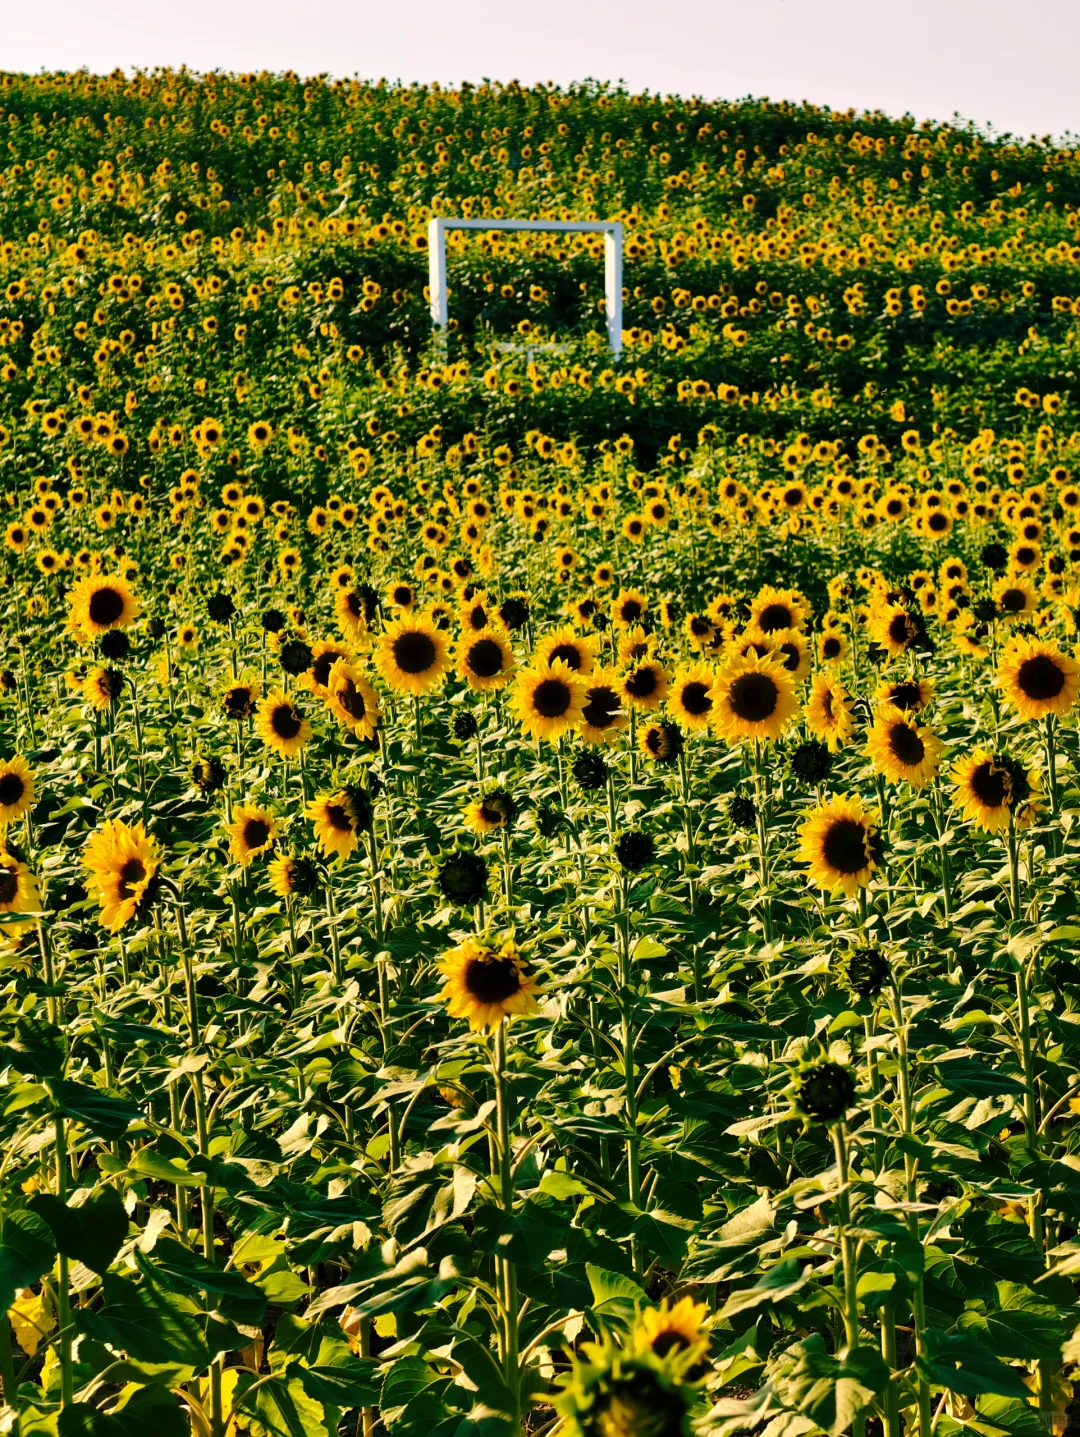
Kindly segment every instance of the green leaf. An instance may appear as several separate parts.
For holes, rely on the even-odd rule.
[[[629,1318],[633,1316],[635,1308],[648,1302],[646,1293],[636,1282],[622,1275],[592,1264],[586,1264],[586,1273],[592,1292],[591,1309],[599,1315],[615,1315]]]
[[[81,1123],[97,1136],[110,1140],[122,1136],[132,1121],[142,1116],[141,1110],[132,1104],[109,1095],[96,1088],[63,1080],[54,1084],[54,1095],[61,1111]]]
[[[178,1160],[166,1157],[156,1151],[151,1147],[144,1147],[137,1150],[133,1155],[130,1162],[130,1170],[137,1175],[157,1181],[165,1181],[181,1187],[199,1186],[205,1182],[205,1174],[191,1172]]]
[[[275,1377],[255,1388],[251,1400],[243,1402],[243,1411],[248,1417],[247,1425],[254,1437],[329,1437],[322,1404],[306,1392],[301,1377],[290,1368],[286,1377]]]
[[[298,1378],[306,1393],[317,1402],[345,1409],[376,1405],[380,1399],[377,1362],[352,1357],[347,1364],[307,1367],[298,1362],[290,1365],[289,1372]]]
[[[101,1275],[107,1271],[127,1237],[129,1220],[119,1192],[111,1186],[104,1186],[79,1206],[72,1206],[49,1194],[39,1193],[30,1199],[30,1207],[44,1219],[51,1229],[58,1251]]]
[[[188,1437],[191,1429],[187,1416],[175,1396],[160,1383],[128,1390],[108,1415],[108,1437]]]
[[[995,1095],[1022,1095],[1026,1090],[1025,1085],[1017,1079],[994,1069],[976,1059],[959,1058],[938,1063],[937,1069],[942,1085],[949,1090],[976,1097]]]
[[[154,1283],[165,1291],[196,1297],[205,1292],[210,1307],[216,1309],[226,1320],[248,1326],[260,1326],[264,1320],[267,1303],[262,1290],[238,1272],[225,1270],[171,1238],[159,1237],[150,1257],[136,1251],[134,1255],[137,1265]]]
[[[557,1171],[548,1171],[543,1174],[539,1186],[539,1191],[562,1201],[572,1197],[588,1195],[591,1189],[568,1173]]]
[[[736,1291],[730,1295],[720,1315],[724,1319],[767,1303],[774,1303],[792,1295],[803,1288],[812,1276],[809,1266],[800,1272],[796,1258],[785,1258],[771,1267],[754,1286]]]
[[[37,1281],[51,1266],[57,1252],[51,1229],[41,1216],[23,1205],[5,1210],[0,1231],[0,1312],[6,1312],[19,1292]]]
[[[0,1046],[0,1066],[11,1065],[19,1072],[40,1078],[60,1078],[66,1062],[67,1046],[63,1032],[52,1023],[26,1016],[17,1020],[14,1036],[8,1044]]]
[[[821,1334],[816,1333],[787,1351],[788,1362],[782,1366],[776,1380],[777,1394],[785,1406],[795,1409],[808,1417],[830,1437],[837,1437],[851,1426],[853,1419],[871,1403],[876,1395],[883,1391],[889,1379],[889,1371],[876,1349],[865,1346],[834,1356],[827,1351]]]
[[[926,1355],[915,1360],[916,1369],[929,1383],[972,1396],[989,1393],[1025,1399],[1031,1395],[1019,1372],[1000,1361],[977,1341],[964,1333],[947,1335],[936,1328],[926,1332]]]
[[[125,1352],[138,1361],[161,1363],[179,1362],[201,1370],[208,1365],[211,1355],[204,1333],[199,1305],[186,1297],[160,1291],[148,1283],[139,1284],[113,1274],[106,1274],[103,1279],[104,1306],[100,1310],[75,1309],[75,1319],[80,1330]]]
[[[997,1357],[1025,1361],[1059,1359],[1066,1336],[1066,1326],[1057,1309],[1039,1298],[1033,1291],[1018,1284],[999,1282],[996,1287],[1001,1310],[984,1312],[969,1309],[962,1313],[957,1322],[958,1329],[969,1335],[987,1351]]]

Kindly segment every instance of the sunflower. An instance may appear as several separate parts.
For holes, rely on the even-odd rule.
[[[713,695],[714,677],[713,671],[703,663],[695,662],[678,668],[670,681],[666,697],[666,708],[670,717],[690,732],[704,731],[708,727],[716,710]]]
[[[754,656],[735,660],[720,670],[716,677],[713,694],[716,730],[730,743],[746,739],[776,739],[797,709],[794,684],[786,670],[772,659]]]
[[[808,672],[810,667],[810,650],[808,641],[799,630],[792,629],[775,629],[766,636],[761,630],[748,630],[745,636],[750,641],[764,643],[771,652],[776,661],[784,667],[796,683],[800,682]]]
[[[830,891],[841,887],[849,898],[861,887],[866,886],[881,857],[881,845],[877,830],[877,815],[864,809],[861,797],[839,796],[815,808],[799,828],[800,843],[797,858],[809,865],[809,877]]]
[[[590,674],[586,683],[582,703],[582,714],[579,732],[584,742],[595,745],[611,743],[628,722],[628,717],[624,708],[618,680],[610,670],[598,667]]]
[[[339,722],[357,738],[368,740],[374,739],[380,720],[379,708],[376,693],[360,669],[340,657],[330,669],[324,693],[326,703]]]
[[[618,659],[625,665],[634,664],[655,655],[658,641],[656,634],[648,633],[642,625],[633,625],[619,635],[617,647]]]
[[[822,663],[830,665],[842,663],[847,657],[849,649],[848,641],[840,629],[833,627],[829,627],[819,634],[817,641],[819,658]]]
[[[99,923],[115,932],[148,907],[156,893],[158,871],[163,859],[157,842],[147,834],[142,823],[130,825],[121,820],[109,820],[89,837],[83,849],[83,864],[88,873],[85,884],[88,894],[99,903]]]
[[[933,697],[934,689],[931,681],[912,677],[895,680],[884,680],[873,693],[872,700],[874,705],[888,704],[905,713],[917,713],[927,706]]]
[[[350,641],[355,643],[367,635],[368,613],[364,595],[356,588],[350,587],[345,589],[335,589],[334,594],[335,617],[339,627]]]
[[[536,1010],[536,980],[524,971],[519,953],[509,938],[497,949],[488,946],[476,938],[470,937],[445,954],[438,966],[446,978],[440,997],[451,1017],[467,1019],[473,1031],[498,1028],[509,1015],[526,1015]]]
[[[286,899],[294,895],[302,897],[311,896],[318,889],[318,875],[313,865],[304,859],[282,854],[272,860],[268,866],[267,873],[270,888],[279,897]]]
[[[504,789],[496,788],[469,804],[464,811],[463,818],[467,827],[479,834],[483,834],[509,827],[516,813],[516,805],[511,795]]]
[[[623,589],[612,602],[610,610],[610,621],[618,628],[627,628],[640,622],[647,611],[648,602],[644,595],[635,590]]]
[[[311,725],[302,715],[288,695],[279,688],[269,692],[259,707],[256,719],[256,729],[265,744],[285,760],[296,757],[312,735]]]
[[[122,691],[124,679],[123,675],[119,670],[109,667],[96,666],[87,672],[82,684],[83,698],[98,711],[108,710],[119,698]]]
[[[15,755],[12,759],[0,763],[0,828],[5,827],[28,813],[34,804],[36,795],[33,773],[26,761],[21,755]]]
[[[350,649],[341,644],[330,641],[318,641],[311,647],[311,665],[299,678],[299,682],[317,696],[326,697],[326,688],[331,670],[338,660],[350,660],[353,656]]]
[[[1036,775],[1017,761],[1000,754],[996,755],[985,749],[979,749],[967,758],[958,761],[952,768],[956,803],[966,818],[984,831],[999,832],[1008,827],[1011,813],[1015,827],[1022,828],[1029,826],[1036,814]]]
[[[633,665],[622,676],[620,689],[624,704],[643,711],[653,711],[659,708],[667,693],[668,677],[665,669],[658,661],[650,657]]]
[[[761,588],[750,607],[749,623],[768,635],[777,630],[801,629],[807,617],[808,610],[806,600],[794,589],[779,590],[767,585]]]
[[[843,684],[825,674],[820,673],[814,676],[805,708],[805,718],[808,729],[816,737],[825,741],[831,752],[836,752],[850,737],[856,725],[852,700]]]
[[[256,680],[246,675],[229,683],[222,694],[222,707],[227,717],[235,721],[240,721],[250,717],[255,710],[261,693],[261,684]]]
[[[231,838],[230,850],[234,859],[243,867],[248,867],[254,858],[262,856],[272,847],[278,835],[278,826],[273,816],[268,810],[254,805],[238,804],[233,810],[233,821],[225,827]]]
[[[572,670],[560,659],[548,666],[527,668],[520,671],[516,683],[512,706],[524,730],[532,738],[553,741],[581,722],[587,686],[586,681]]]
[[[998,671],[998,678],[1006,696],[1023,718],[1036,719],[1052,714],[1062,716],[1071,710],[1080,691],[1080,666],[1074,658],[1064,655],[1054,644],[1021,638],[1010,644],[1002,656]]]
[[[650,724],[643,728],[638,738],[639,751],[645,759],[665,766],[675,764],[682,753],[684,741],[682,733],[677,724],[669,721],[658,721]]]
[[[21,858],[0,845],[0,913],[30,913],[39,911],[41,906],[36,877]],[[29,923],[5,923],[0,931],[3,940],[15,940],[33,926]]]
[[[531,661],[534,665],[546,667],[556,660],[561,660],[572,670],[583,675],[589,674],[594,667],[597,648],[597,640],[579,635],[567,624],[538,640]]]
[[[426,694],[443,684],[449,665],[450,644],[446,636],[425,613],[409,612],[387,625],[379,639],[375,652],[375,663],[391,691],[417,696]]]
[[[70,610],[73,622],[89,637],[95,637],[111,629],[129,625],[139,614],[140,608],[126,581],[119,576],[86,575],[73,586],[69,598]]]
[[[1034,586],[1028,578],[1021,574],[999,579],[993,586],[992,593],[1000,618],[1010,623],[1033,612],[1037,608],[1038,601]]]
[[[869,630],[871,639],[891,657],[896,657],[905,652],[918,636],[920,627],[905,607],[898,603],[880,603],[873,606],[870,619]]]
[[[937,771],[942,747],[941,741],[929,728],[920,726],[903,712],[891,705],[884,705],[878,710],[867,740],[867,751],[877,771],[893,782],[908,781],[914,788],[923,788]]]
[[[312,821],[316,838],[324,854],[328,856],[337,855],[342,858],[348,857],[358,845],[360,835],[368,828],[371,818],[371,805],[369,797],[362,789],[349,788],[318,796],[305,808],[305,816]]]
[[[477,632],[465,631],[459,640],[455,650],[457,672],[476,691],[490,691],[504,686],[513,674],[515,663],[512,649],[505,631],[497,627],[489,627]]]
[[[642,1311],[633,1334],[636,1343],[648,1348],[661,1360],[671,1352],[703,1347],[708,1343],[708,1336],[702,1329],[709,1312],[707,1304],[694,1302],[692,1297],[687,1296],[672,1304],[666,1297],[658,1307],[647,1308]]]

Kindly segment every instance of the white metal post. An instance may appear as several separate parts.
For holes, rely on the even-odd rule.
[[[607,324],[610,346],[616,358],[620,355],[622,346],[622,275],[623,241],[621,222],[616,222],[605,235],[605,279]]]
[[[431,218],[428,231],[430,309],[433,325],[444,328],[448,321],[448,300],[446,271],[445,220],[441,218]]]

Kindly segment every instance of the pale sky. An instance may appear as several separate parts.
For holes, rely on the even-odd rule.
[[[949,120],[954,114],[1022,134],[1080,132],[1080,90],[1076,78],[1080,39],[1080,6],[1073,0],[770,0],[499,0],[186,0],[7,0],[0,9],[0,68],[9,70],[134,68],[186,64],[192,69],[275,70],[449,83],[485,79],[568,82],[589,77],[625,81],[632,89],[729,99],[757,95]]]

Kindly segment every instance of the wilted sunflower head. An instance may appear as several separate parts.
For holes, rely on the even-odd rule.
[[[888,958],[876,947],[859,947],[841,951],[835,958],[831,968],[837,980],[859,998],[875,997],[882,989],[891,974],[891,967]]]

